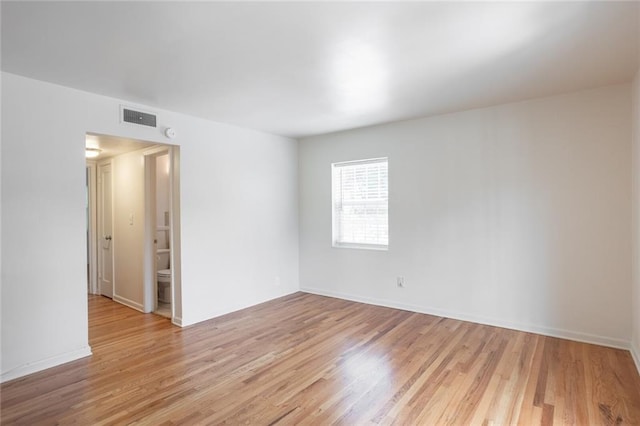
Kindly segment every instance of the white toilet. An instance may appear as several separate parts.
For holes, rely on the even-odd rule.
[[[171,303],[171,292],[170,288],[171,282],[171,272],[169,258],[169,253],[159,253],[157,260],[157,280],[158,298],[158,302],[167,303]]]
[[[158,301],[164,303],[170,303],[171,301],[170,289],[171,279],[171,271],[172,270],[168,269],[157,270],[157,272]]]

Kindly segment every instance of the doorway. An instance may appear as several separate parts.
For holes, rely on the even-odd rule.
[[[95,286],[89,285],[89,292],[109,297],[114,301],[146,313],[155,312],[162,308],[160,313],[179,325],[181,321],[179,298],[180,291],[179,266],[179,176],[176,171],[179,160],[179,148],[174,146],[88,133],[85,145],[100,153],[96,158],[87,162],[87,168],[93,167],[95,178],[93,184],[88,177],[88,200],[95,194],[95,202],[88,201],[88,270],[94,268],[96,277]],[[91,217],[95,217],[95,227],[89,224]]]
[[[173,190],[172,182],[173,174],[171,158],[172,147],[157,147],[146,152],[145,157],[145,218],[148,225],[147,251],[156,255],[151,259],[146,256],[147,268],[150,272],[147,276],[154,278],[145,283],[152,291],[147,294],[152,297],[147,302],[154,313],[170,318],[174,316],[173,312],[174,290],[173,282],[174,248],[172,220],[174,211],[171,201]]]

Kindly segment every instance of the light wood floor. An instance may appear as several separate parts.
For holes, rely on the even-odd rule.
[[[454,320],[298,293],[184,329],[172,326],[168,320],[155,315],[144,315],[96,295],[89,297],[91,357],[6,383],[1,386],[2,424],[193,424],[338,424],[353,425],[377,423],[417,425],[466,424],[640,424],[640,379],[628,352]]]

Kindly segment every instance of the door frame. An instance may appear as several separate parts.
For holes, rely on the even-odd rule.
[[[152,238],[155,233],[154,216],[155,204],[149,209],[150,179],[149,179],[151,159],[164,153],[169,153],[169,168],[170,226],[171,226],[169,238],[171,250],[170,254],[171,270],[171,322],[178,326],[182,327],[181,252],[181,235],[180,224],[181,220],[180,207],[180,146],[158,143],[157,145],[141,150],[144,160],[144,237],[143,245],[144,249],[143,260],[143,291],[142,306],[125,305],[145,313],[154,312],[154,300],[157,290],[155,263],[155,250],[149,248],[149,244],[154,242]],[[109,163],[113,166],[112,157],[100,160],[93,160],[96,164],[96,179],[92,187],[95,191],[96,197],[95,213],[96,225],[91,233],[94,241],[91,247],[96,251],[96,255],[93,259],[97,275],[99,271],[98,254],[100,240],[98,237],[100,216],[100,196],[98,179],[100,166]],[[113,289],[115,293],[115,251],[112,251],[113,281]],[[100,294],[99,277],[97,277],[96,292]],[[112,216],[112,237],[115,232],[113,214]],[[87,134],[100,135],[100,133],[88,132]],[[112,205],[115,196],[112,192]],[[119,303],[123,302],[113,299]]]
[[[88,294],[100,294],[98,283],[97,237],[97,161],[86,160],[86,166],[87,188],[87,248],[88,272]]]
[[[175,186],[176,147],[168,145],[160,145],[143,151],[144,159],[145,181],[145,197],[144,268],[144,312],[154,312],[157,308],[156,249],[154,242],[157,228],[156,217],[156,158],[163,155],[169,155],[169,215],[170,227],[169,236],[171,281],[170,285],[171,317],[172,322],[179,324],[181,319],[176,318],[176,281],[179,262],[179,253],[176,247],[179,223],[178,207]]]

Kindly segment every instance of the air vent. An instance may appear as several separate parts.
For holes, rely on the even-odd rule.
[[[122,120],[125,122],[131,123],[153,127],[156,127],[156,115],[151,114],[130,109],[126,108],[122,108]]]

